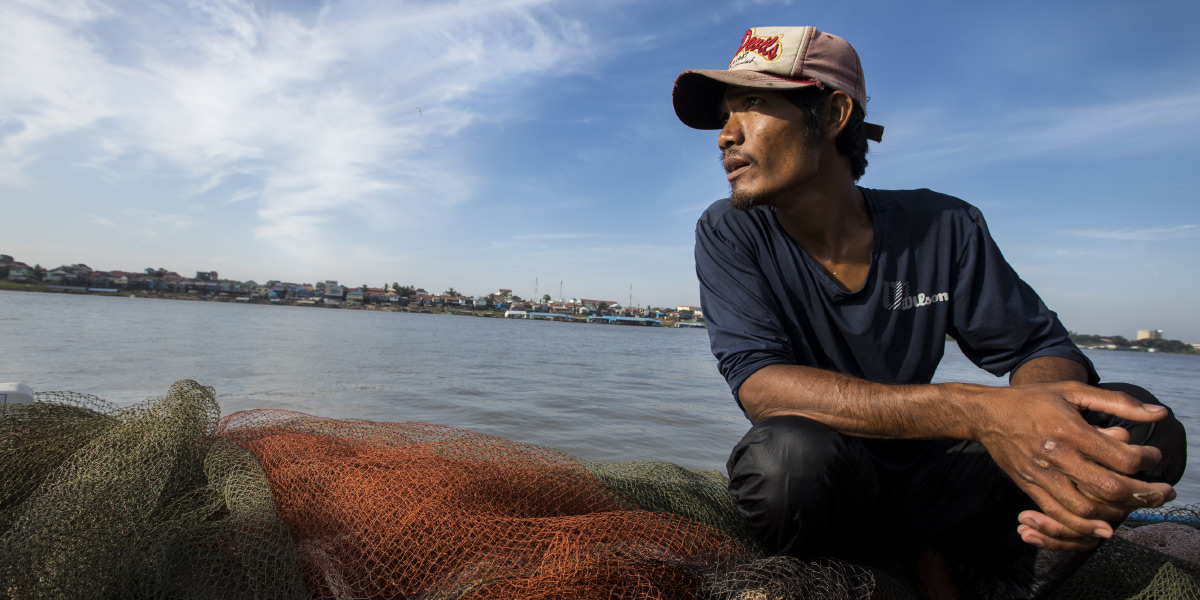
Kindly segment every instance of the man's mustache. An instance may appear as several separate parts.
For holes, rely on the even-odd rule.
[[[757,161],[750,155],[735,148],[729,148],[721,152],[719,159],[724,167],[730,160],[739,160],[751,165],[756,165]]]

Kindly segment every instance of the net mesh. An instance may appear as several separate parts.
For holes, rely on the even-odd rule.
[[[748,600],[795,598],[916,598],[912,588],[887,572],[833,560],[809,561],[765,556],[738,516],[719,472],[689,470],[662,462],[604,463],[581,461],[558,451],[451,428],[424,424],[336,420],[280,410],[244,411],[220,419],[213,389],[182,380],[162,397],[122,409],[94,397],[68,393],[41,393],[33,405],[10,406],[0,417],[0,597],[243,598],[700,598]],[[1054,595],[1058,598],[1200,598],[1200,568],[1186,551],[1200,533],[1197,506],[1138,513]]]
[[[155,597],[192,598],[306,598],[290,533],[275,511],[265,475],[255,459],[243,449],[213,436],[219,412],[212,390],[188,381],[175,384],[166,396],[121,410],[92,396],[66,393],[40,393],[35,404],[9,406],[0,420],[0,575],[4,598],[132,598]]]
[[[642,510],[625,494],[589,473],[582,463],[561,452],[456,429],[416,423],[374,423],[325,419],[287,411],[267,410],[236,413],[223,420],[220,435],[246,448],[263,463],[280,515],[290,526],[304,565],[304,578],[314,597],[529,598],[676,598],[681,590],[694,589],[704,573],[724,563],[748,558],[746,549],[716,528],[673,514]]]

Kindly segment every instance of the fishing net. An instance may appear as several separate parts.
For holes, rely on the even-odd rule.
[[[0,422],[0,589],[6,598],[306,598],[296,553],[287,527],[278,517],[263,470],[247,451],[215,436],[219,411],[212,389],[190,382],[179,382],[164,397],[121,410],[95,397],[68,393],[41,393],[34,404],[8,406]]]
[[[265,410],[235,413],[223,420],[220,435],[246,448],[263,463],[280,515],[290,526],[302,561],[305,581],[314,597],[529,598],[675,598],[697,586],[705,574],[724,564],[749,559],[747,549],[716,528],[673,514],[641,510],[631,498],[589,473],[582,463],[560,452],[451,428],[415,423],[378,423],[325,419],[287,411]]]
[[[807,561],[766,556],[738,517],[722,475],[659,462],[599,463],[579,460],[558,451],[437,425],[337,420],[278,410],[241,411],[220,419],[213,389],[183,380],[164,396],[124,409],[82,394],[42,393],[32,405],[9,406],[0,418],[0,598],[400,598],[425,600],[459,598],[702,598],[740,600],[812,598],[916,598],[912,589],[893,573],[834,560]],[[1138,513],[1055,596],[1061,598],[1200,598],[1200,567],[1179,550],[1194,542],[1200,513],[1193,507]]]

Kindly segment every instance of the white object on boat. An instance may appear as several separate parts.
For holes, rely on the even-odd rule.
[[[20,383],[13,382],[11,383],[0,383],[0,417],[4,414],[8,405],[23,404],[30,404],[34,402],[34,394],[32,389],[27,385]]]

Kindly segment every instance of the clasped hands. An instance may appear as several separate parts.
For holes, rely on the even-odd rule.
[[[1041,510],[1027,510],[1018,515],[1018,533],[1026,543],[1054,550],[1090,550],[1114,532],[1111,522],[1120,522],[1133,510],[1160,506],[1176,497],[1173,487],[1165,483],[1147,483],[1130,476],[1153,468],[1163,458],[1158,448],[1129,444],[1129,432],[1121,427],[1099,428],[1088,424],[1080,414],[1087,409],[1138,422],[1155,422],[1169,415],[1164,407],[1142,403],[1122,393],[1096,388],[1076,381],[998,388],[998,394],[1013,394],[989,403],[979,440],[1000,466]]]

